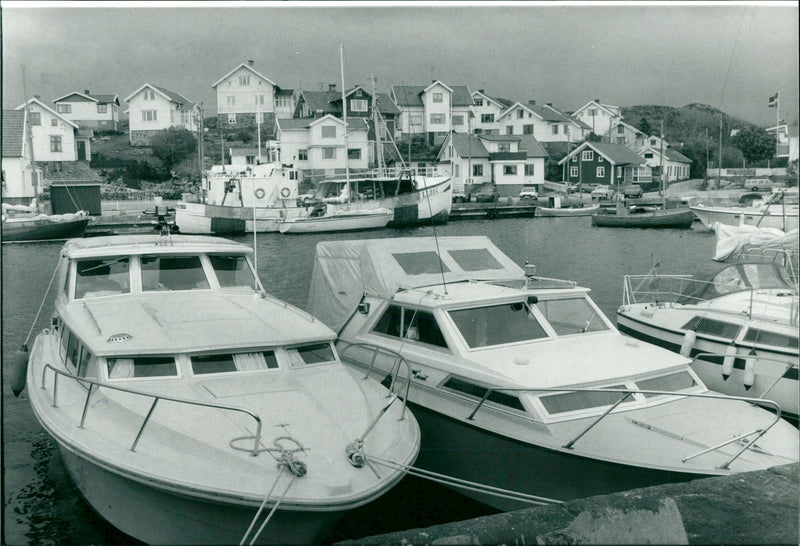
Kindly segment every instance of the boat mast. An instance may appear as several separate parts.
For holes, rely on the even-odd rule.
[[[660,187],[660,193],[664,202],[665,200],[666,186],[665,182],[664,163],[664,143],[663,124],[663,120],[661,120],[660,141],[660,172],[661,176]]]
[[[35,152],[32,138],[31,119],[31,105],[27,93],[25,73],[25,66],[21,65],[23,92],[25,100],[24,117],[24,123],[26,139],[26,143],[30,150],[31,158],[31,180],[34,192],[34,198],[37,212],[41,210],[39,184],[40,181],[37,172],[35,158]]]
[[[373,127],[375,135],[376,147],[376,159],[379,173],[382,173],[384,168],[382,140],[379,133],[378,126],[377,98],[374,73],[371,75],[372,93],[372,109]]]
[[[345,82],[343,64],[343,45],[340,43],[340,67],[342,91],[341,90],[342,98],[342,106],[344,126],[344,131],[343,135],[344,143],[344,156],[345,164],[346,186],[346,200],[350,201],[349,159],[349,155],[347,145],[347,132],[348,128],[347,121],[347,108]]]

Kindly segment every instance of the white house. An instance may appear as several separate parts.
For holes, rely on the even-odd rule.
[[[598,99],[594,99],[574,112],[572,116],[579,119],[589,127],[597,136],[607,136],[614,125],[623,119],[621,112],[620,107],[600,103]]]
[[[36,186],[40,183],[41,173],[33,168],[31,149],[26,136],[27,132],[27,109],[20,110],[2,110],[2,199],[4,203],[28,205],[37,194]]]
[[[645,140],[644,147],[655,148],[662,148],[662,144],[665,149],[670,147],[670,143],[664,139],[659,136],[655,135],[649,135]]]
[[[689,179],[692,160],[672,148],[663,148],[663,164],[662,162],[660,146],[657,148],[647,146],[638,153],[644,159],[646,164],[652,168],[654,173],[657,173],[662,165],[663,165],[665,183]]]
[[[527,103],[516,102],[502,112],[498,119],[500,134],[513,135],[531,135],[541,142],[574,142],[581,141],[588,133],[588,127],[578,120],[574,119],[554,108],[552,104],[538,105],[532,100]]]
[[[196,104],[180,94],[159,86],[145,83],[125,99],[129,106],[129,141],[134,146],[149,145],[150,140],[157,131],[173,127],[182,127],[193,132],[197,131],[197,113]]]
[[[292,117],[295,109],[294,91],[290,89],[283,89],[268,78],[255,70],[253,60],[242,63],[229,72],[211,86],[216,91],[217,105],[217,122],[220,127],[256,127],[257,117],[261,118],[258,122],[262,123],[270,133],[275,129],[275,119],[287,119]]]
[[[498,119],[506,109],[514,104],[514,102],[504,98],[498,97],[492,97],[488,95],[482,89],[472,93],[473,105],[471,109],[473,114],[473,132],[476,134],[499,134],[500,125]]]
[[[790,126],[786,124],[782,124],[774,127],[767,128],[766,131],[776,139],[776,157],[786,157],[790,163],[798,159],[798,125]]]
[[[371,147],[368,140],[368,127],[364,119],[348,119],[348,128],[346,137],[347,153],[345,151],[344,121],[332,115],[326,115],[320,118],[277,119],[277,139],[268,143],[270,150],[270,157],[285,164],[291,164],[301,172],[304,177],[331,175],[344,172],[345,167],[354,171],[368,169],[371,159]]]
[[[623,145],[634,150],[638,150],[649,145],[647,135],[638,129],[622,121],[617,121],[611,128],[607,136],[608,140],[613,143]]]
[[[119,97],[115,94],[98,94],[92,95],[88,89],[82,92],[75,91],[51,101],[56,105],[56,111],[65,118],[83,127],[104,130],[117,130],[119,119]]]
[[[84,134],[78,135],[78,125],[62,116],[48,106],[38,98],[34,97],[27,102],[17,107],[16,110],[27,110],[27,121],[32,143],[32,159],[36,162],[71,162],[79,160],[89,160],[91,156],[90,142],[89,135]]]
[[[467,86],[448,86],[437,79],[428,86],[392,86],[390,96],[401,112],[398,127],[400,135],[426,133],[430,143],[441,142],[450,131],[464,133],[470,132],[470,118],[473,101]]]

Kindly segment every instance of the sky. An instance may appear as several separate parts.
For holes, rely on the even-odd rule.
[[[482,3],[388,3],[348,2],[335,4],[306,2],[225,4],[180,2],[41,3],[31,8],[27,2],[1,2],[3,61],[3,108],[14,108],[36,93],[48,102],[75,90],[118,95],[122,101],[146,82],[165,87],[203,104],[208,116],[216,111],[216,97],[211,85],[244,61],[255,60],[255,69],[282,88],[319,90],[331,83],[341,85],[340,44],[346,87],[361,84],[369,91],[373,74],[378,92],[388,92],[391,85],[425,85],[435,79],[513,100],[545,102],[572,112],[593,99],[616,106],[651,104],[675,106],[702,102],[764,127],[776,124],[776,109],[767,107],[769,97],[780,91],[780,117],[790,123],[798,121],[798,11],[797,2],[687,3]]]

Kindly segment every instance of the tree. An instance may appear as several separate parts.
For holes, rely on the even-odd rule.
[[[764,129],[752,126],[740,130],[732,139],[732,144],[741,151],[744,158],[750,162],[754,162],[772,157],[775,150],[775,140]]]
[[[643,116],[642,116],[640,121],[639,126],[640,131],[649,136],[651,133],[651,127],[647,119]]]
[[[184,128],[176,127],[170,127],[170,128],[159,131],[154,135],[151,141],[151,147],[152,153],[164,163],[165,168],[169,170],[174,165],[193,154],[197,148],[197,141],[193,133]]]

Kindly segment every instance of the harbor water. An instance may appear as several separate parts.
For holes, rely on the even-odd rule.
[[[6,544],[117,544],[134,542],[95,514],[66,475],[53,442],[34,418],[25,392],[15,399],[10,387],[14,355],[29,332],[51,278],[63,242],[8,244],[2,246],[2,325],[3,389],[2,396],[4,497],[3,532]],[[714,268],[715,235],[696,222],[690,230],[621,229],[592,227],[590,217],[451,221],[434,229],[438,236],[485,235],[517,263],[531,262],[540,276],[569,279],[592,290],[590,296],[613,321],[622,297],[624,274],[646,274],[656,262],[663,274],[695,273]],[[331,532],[325,541],[336,541],[452,521],[493,513],[491,509],[467,500],[449,490],[415,478],[406,478],[384,497],[347,515]],[[372,232],[298,235],[259,234],[256,241],[259,274],[268,292],[292,304],[305,309],[317,241],[434,235],[432,226],[400,230],[386,229]],[[52,310],[52,290],[32,333],[47,327]],[[231,237],[237,241],[253,245],[253,236]]]

